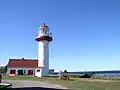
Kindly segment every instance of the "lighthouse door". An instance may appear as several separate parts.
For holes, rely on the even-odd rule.
[[[41,74],[41,70],[39,69],[37,69],[35,75],[35,76],[39,77],[43,76]]]

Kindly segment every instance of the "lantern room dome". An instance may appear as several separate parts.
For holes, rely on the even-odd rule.
[[[44,22],[44,26],[43,24],[40,28],[48,28],[48,27]]]

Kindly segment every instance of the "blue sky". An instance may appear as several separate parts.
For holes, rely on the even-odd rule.
[[[0,65],[4,65],[7,64],[9,58],[37,58],[37,52],[38,47],[35,38],[38,33],[37,28],[45,22],[49,26],[50,30],[53,34],[54,41],[50,43],[50,68],[54,68],[56,71],[61,69],[62,70],[66,69],[69,71],[75,71],[106,70],[116,70],[120,69],[120,64],[119,66],[120,60],[120,0],[33,0],[1,0],[0,3],[0,59]]]

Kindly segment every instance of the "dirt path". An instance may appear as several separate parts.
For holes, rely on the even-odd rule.
[[[49,88],[62,89],[66,89],[68,88],[58,85],[54,85],[49,83],[37,81],[27,80],[3,80],[3,82],[13,83],[12,84],[12,88],[17,88],[30,87],[35,87],[33,88],[38,87],[42,87]],[[39,88],[39,90],[40,90],[40,89]],[[42,89],[41,88],[41,90],[42,90]]]

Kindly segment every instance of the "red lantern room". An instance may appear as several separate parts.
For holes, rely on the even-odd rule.
[[[47,27],[45,24],[45,23],[39,28],[40,32],[39,30],[39,35],[37,36],[35,40],[39,42],[40,41],[46,40],[47,41],[52,41],[52,37],[50,32],[49,31],[48,25]]]

